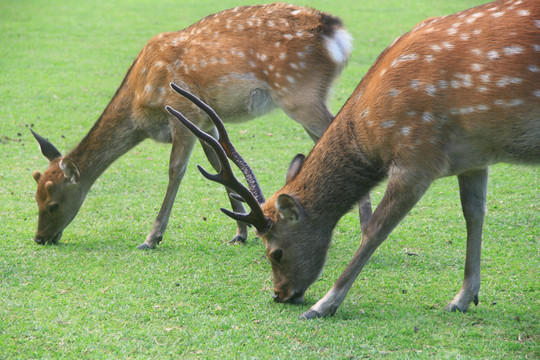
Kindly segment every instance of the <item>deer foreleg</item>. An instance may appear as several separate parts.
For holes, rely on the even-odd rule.
[[[218,172],[222,169],[219,161],[213,149],[203,141],[200,141],[201,144],[208,160],[214,169]],[[248,234],[248,227],[245,223],[237,222],[237,230],[236,234],[230,242],[231,243],[243,243],[246,241]],[[243,205],[240,201],[233,199],[230,195],[233,191],[228,188],[226,188],[227,195],[230,201],[233,211],[239,213],[247,213]],[[206,133],[208,133],[217,139],[218,135],[216,128],[215,127]]]
[[[370,194],[368,193],[360,200],[358,205],[359,207],[359,217],[361,228],[363,234],[366,230],[367,226],[372,215],[372,207],[370,198]]]
[[[362,241],[359,248],[345,270],[327,294],[306,312],[300,318],[308,319],[333,315],[345,297],[364,266],[375,251],[418,201],[427,189],[431,182],[411,180],[405,181],[397,176],[390,179],[384,196],[379,205],[371,217],[368,224],[364,228],[362,234]]]
[[[461,289],[451,302],[445,308],[445,310],[463,312],[467,310],[471,302],[478,305],[478,294],[480,286],[480,267],[481,253],[482,229],[486,211],[486,196],[487,192],[488,168],[472,171],[458,176],[462,206],[467,229],[467,248],[463,283]]]
[[[165,197],[157,217],[154,222],[151,232],[148,234],[144,243],[138,246],[138,249],[153,249],[161,242],[166,229],[177,193],[181,182],[186,170],[188,161],[195,142],[195,137],[189,132],[177,121],[173,119],[170,123],[172,134],[172,147],[169,166],[169,181]]]

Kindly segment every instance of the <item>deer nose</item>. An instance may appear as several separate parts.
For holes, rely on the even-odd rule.
[[[279,292],[275,292],[273,296],[272,295],[274,302],[279,303],[280,301]]]
[[[40,236],[39,235],[35,235],[34,237],[34,241],[38,244],[41,245],[45,244],[45,240]]]

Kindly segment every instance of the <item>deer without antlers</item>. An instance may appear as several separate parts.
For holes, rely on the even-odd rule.
[[[369,258],[417,202],[435,179],[454,175],[458,177],[462,206],[467,228],[467,247],[464,279],[461,289],[445,309],[452,311],[466,311],[471,302],[478,303],[482,227],[484,219],[489,165],[500,162],[540,164],[540,1],[496,1],[452,15],[423,21],[383,51],[307,158],[298,155],[291,164],[284,187],[261,204],[262,195],[254,194],[249,202],[253,214],[257,214],[257,233],[264,241],[273,272],[274,298],[277,302],[301,302],[307,289],[318,277],[324,265],[333,230],[341,216],[383,179],[389,179],[384,196],[363,230],[360,247],[343,273],[327,294],[301,316],[306,319],[334,314]],[[232,182],[223,181],[231,190],[251,196]],[[230,145],[220,146],[214,142],[215,151],[229,151]],[[175,111],[169,109],[183,124],[189,121]],[[228,212],[236,219],[251,222],[250,218]]]
[[[34,239],[38,244],[57,243],[66,227],[77,214],[91,186],[110,164],[146,138],[172,143],[169,170],[169,182],[164,201],[151,231],[139,249],[153,248],[162,240],[177,192],[196,138],[164,110],[165,104],[169,104],[185,113],[199,126],[215,134],[206,115],[184,99],[174,95],[168,84],[173,81],[188,89],[207,102],[227,121],[239,121],[252,119],[278,107],[303,126],[308,134],[317,141],[334,118],[326,106],[329,88],[347,62],[351,50],[350,37],[338,18],[310,8],[281,4],[269,4],[234,8],[210,16],[181,31],[161,34],[151,39],[135,59],[118,90],[92,129],[74,149],[64,156],[48,141],[34,133],[42,152],[51,163],[45,173],[33,172],[38,185],[36,197],[39,210],[38,228]],[[243,241],[247,238],[247,225],[239,223],[234,240]],[[204,152],[217,170],[220,166],[212,150],[203,143]],[[245,211],[239,201],[231,199],[232,208],[239,212]]]

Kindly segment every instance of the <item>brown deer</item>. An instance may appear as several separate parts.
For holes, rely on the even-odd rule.
[[[279,107],[290,117],[300,123],[315,141],[320,137],[334,118],[326,106],[327,97],[332,83],[346,64],[351,50],[351,38],[338,18],[310,8],[281,4],[269,4],[234,8],[214,14],[181,31],[160,34],[151,39],[134,61],[113,98],[90,131],[74,149],[64,156],[48,141],[34,133],[43,154],[50,162],[48,169],[42,174],[36,170],[33,175],[38,185],[36,197],[39,210],[38,228],[34,239],[38,244],[57,243],[66,227],[77,214],[91,186],[110,164],[146,138],[172,144],[169,169],[169,182],[164,201],[151,231],[139,249],[153,248],[161,241],[167,226],[174,201],[196,138],[165,111],[165,105],[169,104],[185,113],[201,128],[215,133],[207,116],[188,101],[177,96],[167,84],[174,82],[189,90],[207,102],[227,121],[245,121],[266,113],[275,107]],[[233,240],[244,241],[247,236],[247,225],[238,222],[237,234]],[[212,150],[203,144],[208,159],[219,170],[219,165]],[[242,204],[231,198],[232,207],[238,212],[244,211]]]
[[[307,289],[318,277],[324,265],[333,230],[341,217],[377,184],[387,177],[388,181],[384,196],[362,232],[361,245],[344,272],[326,295],[301,316],[306,319],[333,315],[369,258],[417,202],[436,179],[454,174],[458,177],[462,206],[467,228],[467,246],[464,280],[461,289],[445,309],[452,311],[466,311],[471,302],[478,304],[482,228],[485,214],[488,166],[499,162],[540,164],[540,1],[496,1],[451,15],[423,21],[383,51],[307,158],[298,155],[290,166],[285,186],[265,201],[250,170],[243,165],[223,132],[218,143],[204,134],[174,109],[168,108],[178,119],[215,148],[223,162],[223,169],[217,176],[202,172],[208,178],[226,185],[247,201],[252,211],[246,215],[223,210],[234,219],[253,224],[264,241],[273,272],[274,301],[300,303]],[[225,153],[241,167],[250,186],[250,191],[233,178]],[[219,123],[217,116],[211,118]]]

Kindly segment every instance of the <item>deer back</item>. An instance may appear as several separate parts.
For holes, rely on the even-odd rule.
[[[310,104],[316,99],[326,100],[328,87],[346,64],[351,50],[350,37],[344,29],[339,19],[313,9],[277,3],[234,8],[212,15],[181,31],[160,34],[151,39],[141,52],[132,72],[131,80],[136,96],[138,109],[142,110],[155,103],[172,105],[183,110],[191,106],[171,91],[168,84],[172,82],[188,90],[209,104],[226,122],[247,120],[265,113],[277,105],[287,112],[292,112],[297,104]],[[196,118],[190,117],[193,121],[198,122]]]
[[[354,119],[355,135],[367,153],[387,164],[398,159],[408,157],[419,162],[418,166],[437,166],[440,176],[460,173],[467,169],[502,161],[513,162],[535,162],[540,156],[540,122],[538,116],[540,105],[540,10],[540,3],[533,1],[498,1],[447,16],[423,21],[412,30],[399,38],[382,53],[342,110],[334,127],[343,127],[347,119]]]

